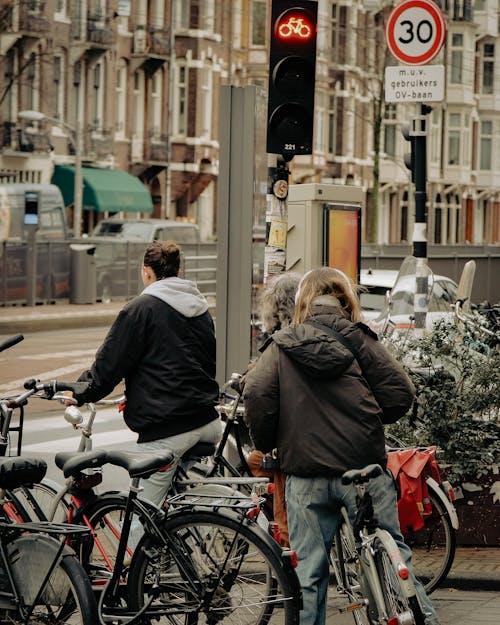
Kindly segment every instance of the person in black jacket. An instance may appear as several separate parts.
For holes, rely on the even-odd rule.
[[[175,454],[174,464],[168,470],[156,473],[143,483],[144,490],[141,496],[159,505],[163,502],[171,483],[175,467],[184,452],[198,442],[217,442],[221,435],[221,423],[215,407],[218,400],[218,385],[215,379],[216,340],[214,326],[206,300],[193,282],[178,277],[181,249],[175,242],[154,241],[145,250],[142,271],[142,280],[145,287],[141,294],[126,304],[120,312],[99,349],[92,367],[80,376],[80,381],[88,381],[88,386],[84,393],[75,396],[79,404],[96,401],[108,395],[121,380],[125,381],[126,402],[124,412],[124,419],[129,428],[138,434],[138,449],[142,451],[169,450]]]

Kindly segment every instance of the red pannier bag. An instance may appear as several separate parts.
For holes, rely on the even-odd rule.
[[[432,510],[426,481],[426,477],[430,475],[439,483],[441,482],[439,468],[436,459],[437,446],[431,446],[425,449],[413,448],[388,452],[388,466],[398,485],[398,513],[401,530],[405,535],[412,531],[419,531],[424,525],[426,516],[431,514]]]

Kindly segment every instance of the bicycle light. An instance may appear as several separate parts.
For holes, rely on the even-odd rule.
[[[398,575],[401,579],[406,580],[409,578],[409,571],[407,567],[402,564],[398,564]]]
[[[69,423],[75,427],[83,422],[83,416],[80,411],[76,406],[69,406],[65,409],[64,416],[65,420]]]

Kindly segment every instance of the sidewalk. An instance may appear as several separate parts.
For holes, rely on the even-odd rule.
[[[85,327],[93,327],[110,326],[126,302],[122,299],[108,303],[82,304],[58,303],[51,305],[43,305],[31,307],[23,306],[10,306],[0,307],[0,335],[8,337],[18,333],[28,333],[40,331],[78,328]]]
[[[18,306],[0,307],[0,335],[5,339],[18,333],[30,333],[39,331],[78,328],[85,327],[109,327],[126,302],[122,300],[103,303],[84,305],[75,305],[67,303],[61,303],[31,307]],[[471,590],[500,590],[500,547],[457,547],[454,563],[447,579],[443,587]]]

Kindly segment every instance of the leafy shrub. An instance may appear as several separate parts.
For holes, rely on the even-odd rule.
[[[432,332],[420,338],[412,338],[392,344],[392,349],[408,371],[417,389],[417,403],[407,417],[388,429],[389,434],[393,434],[408,444],[426,445],[435,444],[441,449],[441,460],[449,465],[448,474],[455,481],[473,480],[489,474],[492,464],[499,463],[500,453],[500,352],[484,345],[484,334],[472,327],[461,328],[442,321],[436,325]]]

